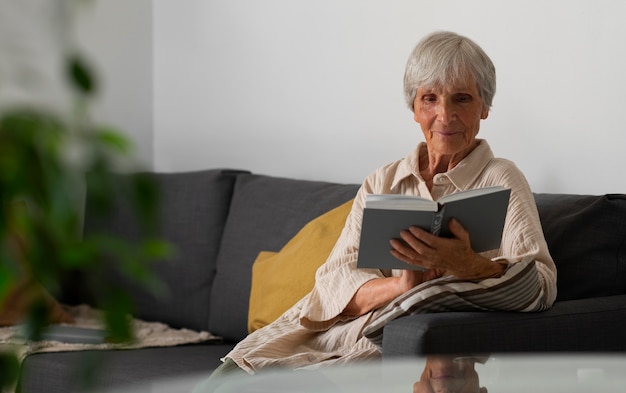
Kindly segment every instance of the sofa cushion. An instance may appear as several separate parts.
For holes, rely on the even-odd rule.
[[[318,217],[305,225],[278,253],[270,252],[261,252],[253,264],[251,292],[250,297],[248,323],[248,332],[250,333],[272,322],[313,289],[315,281],[315,274],[317,270],[326,260],[340,235],[352,206],[352,199],[338,207]]]
[[[536,194],[535,197],[545,236],[549,249],[557,268],[558,301],[622,294],[626,293],[626,195],[614,194],[599,196],[552,194]]]
[[[491,353],[558,352],[589,352],[600,353],[626,351],[626,335],[623,334],[626,317],[626,295],[556,302],[550,310],[538,313],[500,312],[479,312],[473,311],[418,314],[396,319],[385,326],[383,340],[383,356],[417,356],[425,354]]]
[[[135,317],[150,321],[159,321],[176,328],[188,328],[196,330],[207,330],[207,321],[209,317],[209,302],[219,244],[228,212],[236,171],[222,170],[205,170],[205,171],[151,174],[157,185],[160,195],[159,213],[157,219],[157,235],[174,246],[175,253],[170,259],[153,264],[153,270],[169,289],[169,295],[164,297],[156,297],[141,288],[117,277],[119,283],[130,292],[136,309]],[[105,229],[130,240],[138,239],[142,232],[129,203],[120,198],[116,199],[114,213],[104,218],[92,213],[88,197],[84,231],[88,235]],[[121,182],[125,175],[119,175]]]
[[[211,299],[209,329],[212,333],[233,341],[239,341],[247,335],[247,322],[253,262],[261,251],[278,251],[306,224],[316,217],[344,203],[355,196],[358,186],[314,181],[297,180],[250,174],[237,177],[230,211],[223,236],[217,263],[217,271],[213,285]]]

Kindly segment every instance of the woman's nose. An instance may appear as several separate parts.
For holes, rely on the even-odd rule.
[[[447,102],[440,102],[438,106],[437,107],[437,117],[440,122],[444,124],[448,124],[454,117],[456,114],[453,105]]]

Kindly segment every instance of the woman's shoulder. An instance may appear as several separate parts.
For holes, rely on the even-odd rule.
[[[363,182],[363,186],[370,191],[378,193],[384,193],[384,192],[392,189],[394,185],[407,176],[411,175],[410,166],[406,163],[407,158],[405,157],[385,164],[375,169],[368,174]]]
[[[376,179],[380,181],[388,181],[396,184],[408,177],[416,175],[415,171],[419,166],[419,161],[420,151],[426,150],[426,146],[425,142],[420,142],[405,156],[385,164],[372,171],[367,178],[372,179]]]
[[[532,202],[532,190],[524,174],[513,161],[503,158],[493,158],[485,167],[481,175],[481,186],[500,185],[511,189],[513,200]]]
[[[509,159],[501,157],[494,157],[487,163],[487,168],[491,170],[498,171],[498,170],[516,173],[521,173],[521,171],[515,163],[515,162]]]
[[[505,158],[495,157],[489,161],[485,167],[481,176],[486,182],[500,185],[512,188],[517,188],[521,186],[526,188],[528,183],[523,173],[513,161]]]

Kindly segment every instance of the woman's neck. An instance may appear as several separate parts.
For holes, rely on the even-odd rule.
[[[438,174],[448,172],[466,157],[478,146],[479,141],[475,140],[471,147],[458,153],[447,155],[442,155],[432,151],[429,149],[428,145],[423,146],[419,154],[419,170],[420,174],[428,186],[428,189],[432,191],[433,181],[434,177]]]

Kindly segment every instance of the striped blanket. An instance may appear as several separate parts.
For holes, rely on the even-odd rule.
[[[371,320],[364,329],[363,334],[377,346],[382,347],[383,328],[389,322],[403,316],[424,313],[458,311],[518,311],[523,312],[542,311],[544,308],[540,300],[543,296],[543,289],[532,258],[527,258],[520,262],[510,264],[503,276],[496,278],[491,278],[476,282],[461,281],[453,276],[444,277],[424,283],[398,297],[385,307],[378,310],[374,313]]]

